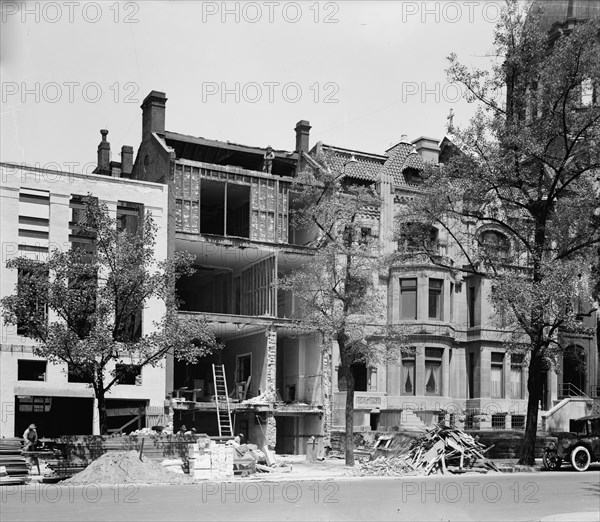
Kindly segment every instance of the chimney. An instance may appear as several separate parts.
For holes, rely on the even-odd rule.
[[[102,140],[98,146],[97,153],[97,167],[96,171],[100,174],[110,174],[110,144],[107,140],[108,129],[100,130],[102,136]]]
[[[141,106],[143,114],[142,123],[142,132],[143,138],[151,133],[164,133],[165,129],[165,123],[166,103],[167,99],[165,93],[152,90],[144,100]]]
[[[122,146],[121,151],[121,171],[122,177],[130,177],[133,170],[133,147],[129,146]]]
[[[309,152],[309,133],[311,128],[310,123],[306,120],[300,120],[296,125],[295,129],[296,135],[296,151],[301,152]]]
[[[437,139],[426,137],[420,137],[412,142],[413,148],[413,153],[417,153],[421,155],[422,159],[426,162],[435,164],[438,163],[440,150],[438,145],[439,141]]]

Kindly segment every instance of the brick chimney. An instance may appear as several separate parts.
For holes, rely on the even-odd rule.
[[[166,106],[167,98],[165,93],[152,90],[144,100],[141,106],[143,112],[142,123],[142,134],[145,136],[150,133],[164,133],[165,129],[165,124]]]
[[[122,177],[130,177],[133,170],[133,153],[134,155],[133,147],[124,145],[121,149],[121,171]]]
[[[311,127],[309,121],[305,120],[300,120],[296,125],[295,129],[296,135],[296,151],[301,152],[309,152],[309,135]]]
[[[110,175],[110,144],[107,140],[107,135],[109,131],[105,129],[100,130],[102,136],[102,140],[98,146],[97,153],[97,167],[96,171],[100,174]]]

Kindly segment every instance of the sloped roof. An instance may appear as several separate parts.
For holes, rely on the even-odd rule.
[[[384,166],[388,174],[392,176],[395,185],[407,185],[404,175],[404,171],[408,168],[420,170],[424,169],[424,163],[420,154],[413,152],[413,148],[412,144],[405,142],[401,142],[396,145],[387,151],[389,157]]]
[[[332,168],[340,172],[344,171],[345,177],[376,182],[379,178],[380,171],[388,156],[380,155],[322,144],[322,150],[331,153]],[[357,161],[349,161],[352,157]]]

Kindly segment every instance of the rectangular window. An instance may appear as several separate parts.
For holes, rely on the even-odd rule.
[[[16,409],[20,412],[31,413],[47,413],[51,411],[52,397],[28,396],[16,396],[18,408]]]
[[[400,279],[401,304],[400,319],[417,319],[417,279]]]
[[[477,295],[475,286],[469,286],[467,291],[468,309],[468,321],[469,327],[474,327],[478,325],[478,319],[476,316],[476,299]]]
[[[46,361],[32,360],[18,360],[18,381],[46,381],[46,373],[47,363]]]
[[[511,399],[523,399],[523,354],[511,354]]]
[[[506,414],[502,413],[498,413],[500,414],[492,414],[491,419],[492,429],[506,429]]]
[[[491,398],[504,398],[504,353],[493,352],[491,355],[491,371],[490,376]]]
[[[96,235],[93,231],[85,229],[85,224],[86,196],[78,195],[72,195],[70,199],[70,211],[71,215],[69,224],[70,230],[69,240],[73,249],[78,249],[84,252],[93,253],[95,249],[95,243]],[[93,198],[96,203],[98,198]]]
[[[36,260],[45,260],[49,251],[49,228],[50,206],[50,192],[36,189],[21,188],[19,192],[19,208],[18,249],[21,256]]]
[[[429,310],[428,317],[431,319],[442,320],[442,300],[443,280],[439,279],[429,279]]]
[[[404,395],[415,395],[415,355],[403,355],[402,358],[401,393]]]
[[[126,232],[131,235],[135,235],[140,231],[140,227],[142,223],[144,208],[142,204],[122,201],[118,201],[117,206],[117,230],[120,232]]]
[[[141,368],[139,365],[125,364],[117,364],[115,370],[119,385],[142,385],[141,374]]]
[[[22,268],[18,269],[17,292],[27,308],[27,319],[21,315],[17,324],[17,334],[26,337],[35,337],[35,325],[41,325],[47,322],[48,318],[48,300],[47,295],[43,292],[41,287],[47,282],[42,281],[49,278],[49,271],[42,272],[37,263],[30,269]]]
[[[511,429],[516,430],[524,430],[525,428],[525,415],[512,415],[511,418]]]
[[[443,352],[443,348],[425,348],[425,395],[441,395],[441,380],[442,376],[441,373]]]

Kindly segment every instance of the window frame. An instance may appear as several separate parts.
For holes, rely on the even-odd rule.
[[[443,390],[443,360],[445,348],[437,347],[425,347],[424,355],[425,363],[425,385],[424,394],[427,396],[442,396]],[[437,374],[432,370],[432,376],[434,379],[434,384],[436,384],[434,391],[428,391],[428,369],[434,367],[436,368]],[[436,377],[438,382],[435,382]]]
[[[444,279],[433,278],[429,278],[428,283],[428,319],[439,321],[443,321],[443,303],[444,283]],[[433,316],[431,315],[432,307],[432,295],[435,299],[435,312]],[[439,288],[434,285],[439,283]]]
[[[409,278],[400,278],[399,282],[400,294],[400,320],[417,320],[418,316],[418,278],[414,277]],[[403,295],[410,296],[408,295],[414,294],[414,314],[411,314],[411,316],[405,315],[405,304]],[[403,290],[403,282],[408,282],[410,281],[414,281],[414,287],[410,286]]]

